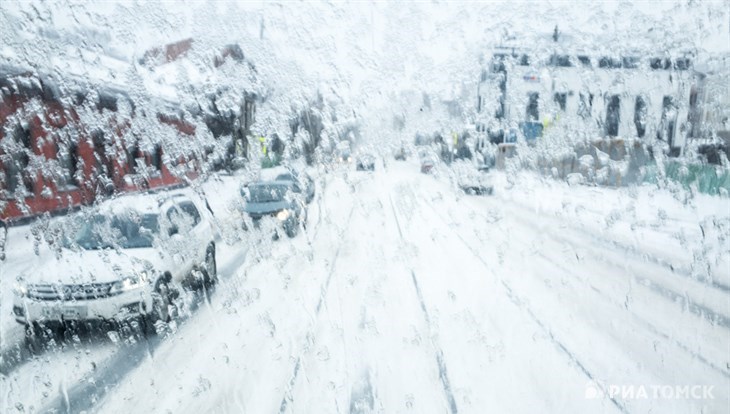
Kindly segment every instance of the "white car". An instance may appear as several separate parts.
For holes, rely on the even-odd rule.
[[[141,320],[144,329],[151,333],[156,323],[170,321],[175,311],[175,301],[181,288],[209,287],[217,281],[214,232],[208,214],[191,198],[179,194],[160,198],[150,195],[122,197],[100,206],[61,219],[54,252],[41,255],[34,266],[19,277],[15,290],[13,311],[16,321],[26,326],[26,336],[31,346],[40,344],[38,340],[54,327],[72,322]]]

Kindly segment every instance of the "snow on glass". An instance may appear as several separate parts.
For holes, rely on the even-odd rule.
[[[219,3],[119,2],[0,2],[0,411],[5,412],[451,412],[726,412],[730,406],[728,334],[730,327],[729,81],[728,8],[724,2],[621,2],[590,5],[491,2]]]

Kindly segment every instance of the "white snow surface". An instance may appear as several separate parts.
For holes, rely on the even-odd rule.
[[[699,196],[687,201],[651,187],[622,189],[570,186],[525,173],[514,176],[494,172],[495,196],[484,197],[465,196],[443,178],[420,174],[416,163],[399,162],[370,174],[341,169],[318,177],[317,197],[311,205],[306,231],[293,239],[277,240],[252,232],[237,241],[237,193],[242,177],[222,177],[201,186],[218,218],[225,246],[219,250],[220,284],[212,295],[149,347],[124,337],[75,341],[21,364],[2,376],[3,411],[57,408],[103,412],[466,412],[726,412],[730,402],[728,264],[728,239],[707,223],[728,221],[728,199]],[[2,267],[3,279],[22,262],[15,249],[32,252],[31,242],[18,235],[29,227],[12,228],[7,265]],[[654,387],[706,386],[713,398],[669,398],[652,395]],[[4,357],[19,339],[19,326],[10,326],[10,308],[3,306],[2,318]],[[649,398],[633,398],[611,387],[644,387]],[[137,361],[128,369],[119,369],[121,359]],[[3,304],[10,298],[9,287],[3,283]]]

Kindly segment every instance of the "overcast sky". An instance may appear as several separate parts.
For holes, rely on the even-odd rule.
[[[0,5],[0,11],[22,22],[20,26],[0,28],[5,43],[29,61],[43,59],[45,52],[30,48],[22,32],[41,26],[66,31],[92,27],[109,34],[111,45],[127,58],[140,55],[149,48],[189,37],[194,37],[200,46],[214,50],[227,43],[239,43],[248,57],[258,63],[262,74],[278,84],[336,93],[340,98],[358,105],[386,105],[396,91],[415,90],[448,99],[457,98],[464,87],[475,80],[480,67],[479,58],[507,36],[515,36],[529,46],[548,39],[556,25],[564,35],[591,50],[609,52],[618,48],[632,48],[662,53],[667,50],[696,49],[702,54],[730,51],[730,1],[710,1],[540,1],[368,2],[287,2],[119,1],[88,2],[77,0],[50,2],[4,0]]]

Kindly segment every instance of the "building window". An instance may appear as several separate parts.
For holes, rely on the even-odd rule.
[[[76,176],[78,169],[78,148],[76,144],[70,143],[57,142],[56,147],[56,157],[59,163],[61,169],[60,173],[61,173],[58,185],[61,186],[78,186],[78,182]]]
[[[689,103],[688,120],[690,123],[689,137],[699,137],[701,134],[700,128],[701,110],[699,103],[699,91],[697,86],[693,85],[691,88],[690,93]]]
[[[679,70],[689,70],[691,66],[691,60],[688,58],[680,58],[675,60],[674,65],[674,69]]]
[[[639,67],[639,57],[630,56],[628,57],[623,57],[622,60],[622,64],[624,68],[633,69],[635,69]]]
[[[599,64],[599,68],[621,68],[622,64],[621,60],[616,59],[609,57],[605,57],[605,56],[600,58],[598,64]]]
[[[5,184],[6,188],[9,193],[15,193],[21,184],[24,185],[27,192],[32,193],[32,189],[27,184],[25,167],[26,169],[28,162],[27,154],[20,152],[16,152],[2,158],[5,175]]]
[[[559,55],[555,54],[550,57],[548,64],[551,66],[562,67],[571,67],[573,66],[570,58],[569,55]]]
[[[620,97],[617,95],[613,95],[608,98],[608,101],[606,115],[606,122],[605,131],[607,136],[613,137],[618,136],[619,132],[620,116]]]
[[[539,93],[533,92],[528,94],[528,103],[526,109],[526,121],[539,121]]]
[[[664,69],[669,69],[671,66],[671,62],[669,59],[657,58],[652,58],[650,61],[650,65],[651,69],[657,70]]]
[[[139,146],[135,141],[132,145],[127,148],[126,157],[127,170],[127,174],[136,174],[136,161],[139,155]]]
[[[585,55],[580,55],[579,54],[578,59],[582,66],[587,67],[591,67],[591,61],[589,57]]]
[[[636,127],[638,137],[641,138],[645,136],[648,111],[646,98],[640,95],[636,97],[635,105],[634,118],[634,123]]]
[[[118,108],[117,102],[118,100],[116,96],[112,94],[104,92],[98,94],[97,109],[101,111],[105,109],[116,112]]]
[[[6,188],[9,193],[14,193],[22,186],[26,194],[33,195],[34,191],[34,182],[28,169],[32,152],[30,130],[18,124],[11,134],[12,140],[10,147],[5,150],[7,155],[3,160],[3,164],[5,172],[5,178]]]
[[[663,100],[662,109],[661,127],[657,134],[658,139],[666,141],[670,147],[674,147],[674,136],[677,113],[677,108],[673,96],[664,96]]]
[[[578,115],[585,119],[591,117],[592,111],[593,98],[593,94],[588,94],[580,93],[579,96],[578,111]]]
[[[553,97],[554,102],[557,103],[561,111],[565,111],[566,110],[567,98],[567,94],[565,93],[555,93]]]
[[[161,146],[159,144],[155,145],[154,149],[151,155],[151,164],[157,171],[161,171],[162,169],[162,150]]]

